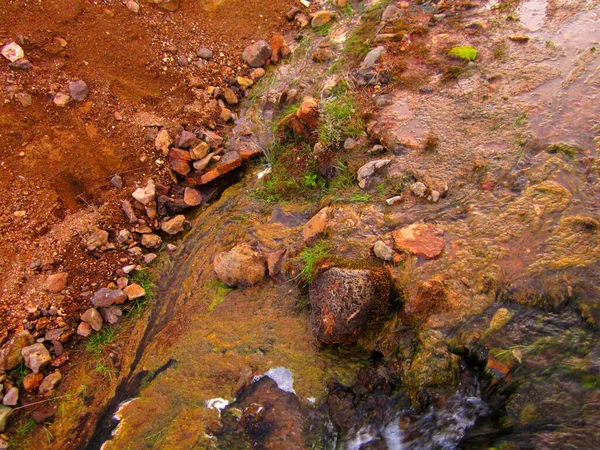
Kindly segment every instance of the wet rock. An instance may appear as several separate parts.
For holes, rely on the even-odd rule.
[[[58,273],[50,275],[46,281],[45,288],[48,291],[52,293],[57,293],[61,291],[66,287],[69,273],[65,272],[60,272],[62,273]]]
[[[25,347],[21,351],[25,366],[29,368],[33,373],[37,373],[44,367],[49,363],[50,363],[52,359],[48,351],[44,345],[40,343],[38,343]]]
[[[25,54],[21,46],[20,46],[14,42],[12,42],[3,46],[0,52],[7,59],[11,62],[14,62],[25,57]]]
[[[114,187],[118,189],[121,189],[123,186],[123,181],[122,177],[117,174],[115,174],[110,180],[110,184]]]
[[[382,15],[382,21],[389,21],[395,18],[396,18],[400,11],[394,4],[387,6]]]
[[[237,105],[239,101],[237,95],[229,88],[225,87],[223,90],[223,94],[226,102],[230,105]]]
[[[114,325],[118,323],[122,315],[122,311],[119,307],[115,306],[111,306],[106,308],[100,308],[99,311],[101,315],[105,322],[111,325]]]
[[[427,191],[427,187],[424,183],[420,182],[415,182],[409,186],[410,191],[416,196],[419,197],[425,197],[425,195]]]
[[[217,165],[215,165],[213,169],[200,176],[199,180],[194,178],[188,178],[188,181],[192,183],[201,185],[206,184],[227,173],[241,166],[242,160],[239,154],[235,150],[224,154]]]
[[[193,133],[189,131],[185,130],[183,130],[178,141],[178,147],[185,149],[189,148],[197,144],[198,140],[197,136]]]
[[[155,199],[156,193],[156,188],[155,184],[153,180],[148,180],[147,184],[145,188],[138,188],[132,193],[132,197],[143,205],[145,206],[153,200]]]
[[[90,308],[84,312],[81,316],[81,320],[89,325],[93,330],[97,331],[101,330],[103,324],[103,320],[101,315],[98,310],[94,308]],[[78,333],[79,335],[79,328]]]
[[[438,237],[435,230],[431,225],[419,223],[416,223],[409,226],[393,231],[392,234],[396,249],[409,252],[414,255],[421,256],[430,259],[438,257],[443,251],[445,245],[443,239]]]
[[[44,375],[40,373],[35,374],[31,373],[24,377],[22,384],[24,389],[29,392],[34,392],[39,386],[44,378]]]
[[[363,61],[363,66],[365,69],[369,69],[375,66],[378,62],[379,58],[385,54],[385,47],[379,46],[369,52],[366,56]]]
[[[2,400],[2,404],[5,406],[16,406],[18,402],[19,396],[19,392],[18,388],[13,386],[13,387],[8,388]]]
[[[5,431],[8,420],[8,418],[12,410],[12,408],[5,406],[1,406],[0,404],[0,432],[4,432]]]
[[[141,240],[141,245],[146,248],[151,248],[151,249],[160,247],[162,243],[162,239],[158,235],[154,234],[143,234]]]
[[[291,54],[291,50],[283,37],[280,33],[275,33],[270,43],[272,50],[271,58],[271,62],[276,64],[280,59],[284,59]]]
[[[336,54],[333,50],[326,48],[322,48],[315,51],[312,56],[313,61],[317,63],[322,63],[331,61],[335,59],[336,58]]]
[[[139,221],[135,214],[135,213],[131,204],[128,200],[123,200],[121,203],[122,208],[124,213],[128,219],[130,223],[136,223]]]
[[[303,239],[305,244],[309,245],[313,243],[316,239],[324,233],[328,226],[332,211],[330,207],[325,207],[312,217],[306,224],[303,229]]]
[[[311,23],[311,27],[313,28],[317,28],[322,26],[328,23],[332,20],[333,16],[331,11],[323,10],[317,12],[312,15]]]
[[[64,93],[58,93],[53,97],[53,101],[57,107],[65,107],[69,104],[71,99],[69,95]]]
[[[385,261],[392,261],[394,256],[394,252],[392,248],[390,248],[383,240],[378,240],[373,247],[373,251],[375,256]]]
[[[409,295],[405,302],[403,313],[403,317],[406,322],[416,327],[426,320],[431,315],[446,310],[448,305],[446,291],[442,279],[433,278],[423,282],[420,282],[415,295]]]
[[[202,194],[197,190],[192,188],[186,187],[184,191],[184,195],[183,199],[185,204],[190,207],[194,207],[200,205],[202,202]]]
[[[93,296],[91,302],[96,307],[107,307],[113,304],[122,304],[126,301],[126,296],[122,290],[118,289],[104,288],[100,288]]]
[[[359,187],[365,189],[369,187],[372,181],[372,177],[381,169],[389,164],[392,161],[389,159],[383,159],[381,160],[377,160],[371,161],[367,163],[360,168],[357,173],[357,178],[359,183]]]
[[[274,277],[278,275],[281,272],[283,263],[287,252],[288,251],[284,249],[269,253],[267,256],[267,264],[269,276]]]
[[[213,57],[213,51],[207,48],[201,48],[196,51],[197,56],[202,59],[207,60],[211,60]]]
[[[5,346],[3,352],[3,357],[0,359],[0,363],[3,358],[3,364],[2,365],[5,370],[12,370],[19,366],[23,361],[21,350],[25,347],[32,345],[34,342],[34,338],[28,330],[20,330],[13,336]]]
[[[168,154],[170,146],[173,142],[167,130],[162,128],[158,133],[155,139],[155,146],[156,150],[161,152],[165,156]]]
[[[332,268],[319,275],[310,287],[309,294],[312,309],[311,318],[311,327],[313,334],[320,344],[353,343],[367,322],[380,317],[387,310],[391,286],[389,273],[381,269],[356,269]]]
[[[83,101],[87,98],[89,91],[87,84],[82,80],[75,80],[77,81],[72,81],[68,83],[69,92],[72,99],[79,102]]]
[[[185,216],[179,215],[161,224],[161,230],[168,234],[174,235],[182,231],[184,227],[185,221]]]
[[[45,377],[39,388],[39,395],[46,395],[53,391],[61,380],[62,376],[61,372],[57,370],[57,371],[53,372]]]
[[[242,58],[249,66],[254,68],[261,67],[265,64],[272,54],[272,50],[269,44],[264,40],[260,40],[250,45],[243,51]]]
[[[192,160],[199,160],[207,156],[209,152],[209,147],[208,143],[204,142],[202,142],[192,148],[190,152],[190,156]]]
[[[93,251],[107,245],[108,241],[109,233],[103,230],[97,230],[88,237],[86,241],[86,247],[88,251]]]
[[[76,331],[76,334],[81,336],[83,337],[87,337],[91,334],[92,330],[91,326],[86,322],[81,321]]]
[[[226,284],[233,287],[244,287],[253,285],[258,283],[265,278],[267,269],[265,259],[262,254],[254,250],[247,244],[240,244],[229,251],[220,253],[214,257],[214,269],[219,279]]]
[[[135,299],[140,298],[146,295],[146,293],[144,288],[138,284],[134,283],[132,283],[123,290],[124,293],[130,301]]]

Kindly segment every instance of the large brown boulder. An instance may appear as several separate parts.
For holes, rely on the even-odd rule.
[[[247,244],[240,244],[229,251],[220,253],[214,257],[214,269],[219,279],[226,284],[233,287],[247,287],[258,283],[265,278],[267,270],[266,260],[262,254],[256,251]]]
[[[391,286],[389,272],[380,268],[359,269],[331,268],[318,276],[310,287],[309,296],[312,309],[311,322],[312,331],[319,343],[329,344],[346,343],[352,343],[369,322],[374,322],[383,315],[388,306]]]

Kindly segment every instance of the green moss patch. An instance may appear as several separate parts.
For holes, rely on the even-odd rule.
[[[448,55],[452,57],[457,58],[468,61],[475,61],[478,55],[478,51],[474,48],[470,46],[459,46],[449,49]]]

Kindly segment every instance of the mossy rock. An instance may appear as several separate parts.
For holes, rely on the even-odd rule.
[[[474,48],[470,46],[458,46],[450,49],[448,53],[449,56],[467,61],[475,61],[478,55],[478,51]]]
[[[559,153],[570,157],[574,157],[579,153],[579,148],[576,146],[562,142],[558,142],[550,145],[546,149],[548,153],[555,154]]]

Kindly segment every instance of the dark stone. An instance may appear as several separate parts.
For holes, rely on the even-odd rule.
[[[14,70],[31,70],[33,66],[32,67],[32,63],[28,60],[24,58],[23,58],[16,61],[9,63],[9,67]]]

